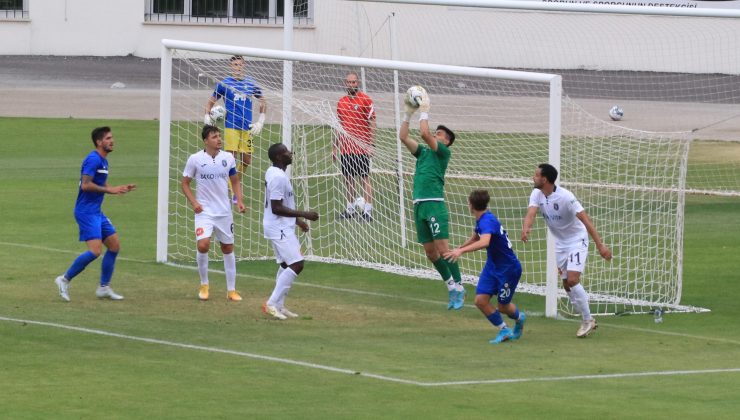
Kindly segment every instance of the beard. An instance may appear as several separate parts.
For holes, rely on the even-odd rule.
[[[348,95],[353,96],[354,96],[358,93],[359,89],[358,87],[347,87],[346,90]]]

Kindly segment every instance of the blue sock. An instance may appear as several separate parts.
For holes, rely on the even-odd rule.
[[[487,318],[495,327],[500,328],[501,324],[504,324],[503,320],[499,311],[497,310],[491,314],[487,316]]]
[[[86,268],[86,266],[97,258],[95,254],[90,251],[86,251],[78,256],[73,262],[69,268],[64,275],[67,280],[71,280]]]
[[[108,250],[104,256],[102,263],[100,286],[106,286],[109,284],[114,270],[115,262],[118,252],[113,252]]]
[[[512,314],[507,314],[508,317],[513,320],[518,320],[520,315],[518,308],[516,308],[515,312]]]

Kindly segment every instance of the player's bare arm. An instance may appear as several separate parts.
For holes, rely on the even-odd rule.
[[[424,141],[430,148],[432,150],[436,152],[438,149],[438,144],[436,139],[430,131],[429,124],[427,119],[421,119],[420,122],[420,132],[421,136]]]
[[[576,217],[583,223],[587,231],[594,241],[599,252],[602,257],[607,260],[612,260],[612,253],[610,249],[603,243],[597,231],[592,222],[584,210],[583,212],[576,213]]]
[[[536,215],[538,209],[535,207],[528,207],[527,213],[525,216],[523,223],[521,235],[521,240],[526,243],[528,241],[528,237],[533,225]]]
[[[399,134],[399,138],[401,141],[412,154],[415,154],[418,148],[418,143],[414,140],[409,138],[409,121],[405,121],[401,123],[401,125]]]
[[[236,195],[237,199],[237,206],[239,213],[243,213],[246,211],[246,207],[243,202],[243,198],[242,189],[240,188],[240,184],[238,176],[236,174],[229,177],[232,187],[232,191],[234,191]]]
[[[124,194],[128,192],[132,191],[136,189],[136,184],[128,184],[116,186],[110,186],[106,183],[105,185],[101,186],[94,183],[92,177],[87,175],[82,175],[81,185],[81,189],[86,192],[94,192],[110,194]]]
[[[189,177],[183,177],[181,183],[181,188],[183,192],[190,204],[196,214],[201,213],[203,209],[201,204],[197,201],[193,193],[190,185],[192,179]]]
[[[489,246],[491,238],[491,234],[478,235],[474,233],[466,242],[459,247],[448,252],[443,255],[449,262],[456,262],[462,254],[483,249]]]
[[[296,224],[301,230],[304,233],[309,231],[309,226],[303,219],[299,218],[296,219]]]
[[[314,221],[318,220],[319,216],[317,212],[311,211],[304,211],[292,209],[283,205],[283,200],[271,200],[271,206],[273,214],[278,216],[287,217],[304,218],[309,220]],[[296,220],[296,225],[298,222]]]

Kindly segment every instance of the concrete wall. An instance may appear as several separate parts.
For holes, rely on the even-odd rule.
[[[534,13],[439,6],[417,6],[351,2],[340,0],[315,0],[313,26],[296,28],[293,49],[310,52],[383,58],[391,58],[389,15],[394,12],[398,32],[399,60],[511,68],[641,70],[659,71],[740,73],[740,19],[697,19],[583,14],[576,16],[560,13]],[[0,21],[0,55],[78,55],[159,57],[160,39],[167,38],[271,48],[282,48],[282,25],[260,26],[156,23],[143,21],[147,0],[29,0],[30,19],[26,22]]]

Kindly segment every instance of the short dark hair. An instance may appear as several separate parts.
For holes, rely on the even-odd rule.
[[[556,168],[548,163],[543,163],[537,166],[540,170],[541,175],[545,177],[551,184],[554,184],[558,176],[558,172]]]
[[[234,55],[230,57],[230,62],[236,61],[239,60],[244,60],[243,56],[239,55]]]
[[[204,140],[213,132],[220,132],[220,130],[218,127],[211,125],[204,125],[201,132],[202,140]]]
[[[92,141],[95,147],[97,147],[97,141],[102,140],[110,131],[111,133],[111,128],[107,126],[102,126],[104,127],[98,127],[92,130],[91,135]]]
[[[279,151],[282,147],[287,147],[282,143],[275,143],[270,146],[268,150],[268,156],[270,160],[270,161],[274,163]]]
[[[476,189],[471,192],[468,198],[469,202],[472,206],[474,210],[481,211],[486,209],[490,200],[490,196],[487,190],[481,189]]]
[[[438,125],[436,129],[436,130],[440,130],[444,131],[449,141],[448,147],[449,146],[451,146],[454,142],[456,137],[455,136],[454,132],[445,126],[443,125]]]

